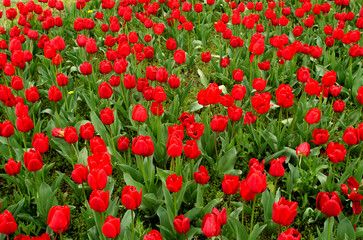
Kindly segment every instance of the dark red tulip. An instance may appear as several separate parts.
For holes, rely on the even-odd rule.
[[[334,112],[340,112],[340,113],[344,111],[345,107],[345,102],[339,99],[337,100],[333,103],[333,108]]]
[[[200,138],[204,131],[204,125],[199,123],[194,122],[194,123],[188,125],[187,128],[187,135],[192,138],[198,140]]]
[[[68,83],[68,76],[66,76],[62,73],[58,73],[56,77],[57,84],[60,86],[66,86]]]
[[[216,115],[214,115],[212,120],[211,123],[211,127],[213,131],[217,132],[221,132],[225,131],[226,128],[228,123],[228,116]]]
[[[221,226],[218,218],[219,217],[214,214],[211,213],[204,215],[201,228],[204,235],[209,238],[210,237],[215,237],[219,235],[221,231]]]
[[[230,119],[235,122],[240,120],[241,118],[243,113],[242,108],[235,106],[237,105],[233,105],[227,109],[228,113],[228,115],[229,119]]]
[[[119,151],[124,151],[128,149],[129,147],[129,139],[127,138],[128,137],[122,136],[118,138],[117,144]]]
[[[355,145],[359,143],[359,137],[358,130],[352,127],[348,127],[344,132],[343,137],[344,138],[342,138],[345,143],[349,145]]]

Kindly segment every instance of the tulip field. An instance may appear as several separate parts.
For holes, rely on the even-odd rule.
[[[130,240],[348,240],[363,239],[362,201],[363,197],[363,30],[363,0],[62,0],[0,0],[0,240],[107,240],[111,239]]]

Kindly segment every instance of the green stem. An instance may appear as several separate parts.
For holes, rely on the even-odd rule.
[[[331,217],[329,217],[328,222],[328,231],[327,240],[330,240],[330,236],[331,226]]]
[[[12,159],[13,157],[10,146],[10,141],[8,137],[7,140],[7,141],[9,153],[11,157]]]
[[[175,216],[177,216],[177,212],[176,201],[176,194],[178,193],[174,192],[174,204]]]
[[[85,199],[86,202],[87,200],[87,199],[85,191],[84,185],[82,182],[81,186],[82,185],[83,194]]]
[[[252,232],[254,219],[255,206],[256,204],[255,205],[256,201],[256,196],[255,199],[253,201],[252,214],[251,218],[250,233]]]
[[[27,148],[26,139],[25,132],[23,132],[23,140],[25,148],[25,152],[27,152]]]
[[[131,211],[132,225],[132,240],[136,239],[135,238],[134,235],[135,237],[135,229],[134,214],[132,209]]]
[[[69,111],[67,100],[67,96],[66,98],[67,94],[67,89],[66,91],[65,87],[63,87],[64,93],[64,98],[66,106],[67,112]]]
[[[217,132],[215,132],[215,146],[216,158],[218,158],[218,154],[217,145]]]
[[[19,193],[21,196],[21,198],[24,198],[21,191],[20,190],[16,176],[14,176],[15,183],[17,187],[17,189]]]
[[[112,125],[108,125],[109,127],[110,134],[111,136],[111,140],[114,152],[114,154],[116,154],[116,150],[114,142],[113,137],[111,126]]]
[[[61,230],[59,230],[59,232],[60,240],[64,239],[62,237],[62,235]]]
[[[349,167],[350,161],[350,154],[351,146],[350,144],[348,149],[347,156],[347,161],[345,170],[346,172],[348,165]]]
[[[34,102],[32,102],[32,111],[33,121],[35,124],[35,117],[34,113],[35,111],[34,106]]]
[[[301,173],[301,166],[303,154],[302,156],[301,154],[299,164],[299,169]]]
[[[244,214],[245,210],[246,202],[247,201],[243,200],[243,205],[242,214],[241,218],[242,216],[241,222],[243,227],[244,225]]]
[[[277,178],[276,176],[274,183],[274,195],[276,193],[277,189],[278,176]]]
[[[234,130],[235,126],[235,122],[233,122],[232,129],[231,138],[231,142],[233,139]]]
[[[60,121],[58,112],[57,107],[56,101],[55,103],[54,101],[55,107],[55,109],[57,117],[58,123],[58,127],[60,127]]]

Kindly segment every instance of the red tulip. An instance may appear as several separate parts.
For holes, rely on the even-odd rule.
[[[292,223],[294,219],[297,214],[297,202],[291,202],[283,198],[279,198],[281,199],[276,203],[274,201],[273,208],[272,220],[276,223],[283,226],[288,226]]]
[[[179,215],[174,218],[173,223],[175,229],[177,233],[181,234],[183,233],[187,233],[189,231],[190,227],[190,223],[189,218],[187,218],[183,215]]]
[[[62,73],[58,73],[56,77],[57,84],[60,86],[66,86],[68,83],[68,76],[66,76]]]
[[[296,148],[296,155],[301,156],[306,156],[306,157],[311,153],[310,149],[310,145],[306,142],[302,143]]]
[[[111,97],[113,93],[113,89],[112,88],[107,82],[103,82],[103,83],[99,85],[98,89],[99,97],[102,99],[107,99]]]
[[[96,190],[98,189],[94,190],[93,191],[90,196],[89,200],[90,208],[96,211],[97,212],[103,212],[107,210],[109,203],[109,193],[108,189],[107,192],[100,190]]]
[[[23,115],[19,117],[18,117],[16,121],[16,126],[18,130],[18,131],[23,132],[29,132],[32,128],[33,130],[34,124],[31,118],[27,115]]]
[[[345,108],[345,102],[341,100],[336,100],[333,104],[333,108],[334,112],[343,112]]]
[[[61,92],[58,88],[58,87],[53,85],[53,87],[52,85],[48,92],[48,96],[50,101],[57,102],[62,99],[63,96]]]
[[[286,157],[284,156],[276,159],[274,159],[270,162],[271,166],[269,172],[270,175],[274,177],[281,177],[285,174],[285,170],[283,166],[283,164],[286,160]]]
[[[235,122],[240,120],[242,116],[243,113],[242,108],[237,107],[236,105],[233,105],[227,109],[228,113],[228,115],[229,119],[230,119]]]
[[[171,174],[173,175],[169,175],[166,180],[166,185],[169,191],[173,192],[177,192],[181,189],[182,185],[182,176],[179,176],[175,174]]]
[[[240,186],[239,177],[237,176],[225,175],[223,180],[222,183],[222,188],[224,193],[228,195],[236,194],[238,190],[239,184]]]
[[[250,124],[254,123],[257,119],[257,116],[254,116],[252,112],[253,111],[250,111],[245,114],[243,123],[246,124]]]
[[[104,235],[108,238],[116,238],[120,233],[120,227],[121,229],[120,222],[120,218],[116,218],[110,215],[106,218],[104,223],[102,227],[102,231]]]
[[[98,155],[100,155],[106,152],[107,152],[107,148],[104,141],[101,137],[95,137],[90,140],[90,148],[92,153]]]
[[[293,228],[290,228],[284,232],[281,233],[277,240],[299,240],[301,239],[301,235],[297,230]]]
[[[132,152],[132,153],[136,155],[147,156],[151,156],[154,152],[154,146],[153,142],[151,138],[147,136],[139,136],[135,138],[134,138],[132,142],[132,148],[131,146]]]
[[[16,163],[14,160],[15,159],[10,158],[6,164],[5,165],[5,170],[8,175],[12,176],[16,175],[20,172],[21,166],[21,161],[20,161]]]
[[[134,108],[132,114],[132,118],[134,121],[141,122],[145,122],[147,118],[147,110],[140,104],[136,104]]]
[[[0,136],[8,138],[12,136],[14,133],[14,127],[12,123],[10,122],[12,121],[6,120],[8,121],[4,121],[1,125],[0,123]]]
[[[284,108],[293,106],[294,101],[293,103],[294,94],[292,94],[292,89],[290,85],[285,84],[281,84],[276,91],[276,97],[278,102],[276,104]]]
[[[194,159],[200,156],[201,152],[198,148],[197,142],[194,140],[188,140],[185,145],[184,148],[184,152],[185,156],[191,159]]]
[[[35,87],[30,87],[30,88],[25,90],[25,94],[27,101],[31,102],[35,102],[39,100],[39,96],[38,89]]]
[[[324,192],[319,192],[316,199],[316,208],[329,217],[334,216],[338,216],[343,208],[342,204],[338,195],[334,190],[332,193]]]
[[[255,78],[253,81],[252,86],[255,90],[260,91],[264,91],[265,88],[267,83],[267,80],[265,80],[261,78]]]
[[[327,87],[333,86],[335,84],[337,76],[336,72],[333,70],[331,71],[327,71],[322,78],[322,84]]]
[[[343,161],[345,157],[346,153],[346,151],[345,147],[337,142],[330,142],[327,146],[326,153],[328,156],[329,160],[333,162],[333,163],[337,163]]]
[[[324,129],[314,129],[313,132],[313,140],[311,140],[314,144],[319,145],[324,144],[328,141],[330,134],[329,136],[328,130]]]
[[[256,96],[251,97],[251,100],[252,106],[257,113],[262,114],[267,113],[270,108],[270,101],[272,97],[270,93],[268,92],[260,93],[256,92],[255,95]]]
[[[67,204],[64,206],[53,206],[50,210],[48,215],[47,224],[55,233],[59,234],[60,232],[63,233],[67,230],[70,224],[70,210]]]
[[[134,186],[125,186],[123,189],[121,196],[121,200],[123,205],[128,209],[133,210],[138,207],[140,206],[142,198],[142,190],[141,188],[139,193]]]
[[[200,138],[204,131],[204,125],[199,123],[198,123],[195,122],[189,125],[188,124],[187,131],[187,135],[192,138],[198,140]]]
[[[206,63],[210,62],[211,58],[211,53],[209,52],[202,52],[201,56],[201,60]]]
[[[82,63],[80,66],[80,70],[83,76],[84,75],[90,75],[92,72],[92,65],[90,63],[86,62]]]
[[[72,127],[66,127],[64,130],[64,139],[67,143],[71,144],[74,143],[78,141],[78,135],[77,131],[74,127],[70,126]]]
[[[225,131],[226,128],[228,123],[228,116],[216,115],[214,115],[212,120],[211,123],[211,127],[213,131],[217,132],[221,132]]]
[[[83,182],[87,181],[87,178],[89,173],[88,168],[81,164],[75,164],[74,169],[71,174],[71,176],[74,182],[78,184],[82,184]]]
[[[129,147],[129,139],[127,138],[128,137],[122,136],[118,138],[117,144],[119,151],[124,151],[128,149]]]
[[[83,139],[88,140],[92,139],[93,138],[95,133],[95,129],[93,125],[91,123],[87,123],[80,126],[80,135]]]
[[[113,109],[111,109],[107,107],[107,108],[101,110],[100,113],[100,117],[103,124],[108,125],[112,124],[114,121]]]
[[[144,236],[143,240],[163,240],[163,238],[161,234],[156,230],[151,230],[148,234]]]
[[[8,235],[17,231],[18,226],[13,216],[10,211],[6,210],[5,209],[4,213],[0,214],[0,233],[7,235]]]
[[[203,185],[207,183],[209,181],[210,177],[208,176],[209,174],[207,170],[204,166],[200,166],[199,169],[199,171],[193,173],[193,177],[195,181],[197,184],[201,184]]]
[[[308,124],[312,124],[317,123],[319,122],[321,117],[321,113],[320,109],[316,108],[312,108],[314,109],[310,109],[307,114],[306,113],[305,119]]]
[[[39,170],[42,168],[43,164],[43,160],[39,152],[33,149],[31,149],[27,152],[25,152],[23,157],[24,159],[24,164],[28,171],[34,172]]]
[[[178,64],[183,64],[186,60],[185,51],[184,51],[180,49],[179,49],[175,51],[174,54],[174,61]]]
[[[153,115],[156,116],[161,116],[164,112],[163,106],[162,103],[158,102],[160,103],[156,102],[152,102],[151,107],[150,109]]]
[[[105,188],[107,184],[107,179],[108,181],[107,175],[104,169],[92,169],[90,173],[88,174],[87,179],[89,185],[92,190],[98,189],[101,190]]]
[[[204,235],[209,238],[210,237],[215,237],[219,235],[221,231],[221,226],[218,218],[219,217],[214,214],[210,213],[211,214],[206,214],[203,218],[201,229],[202,229]]]
[[[49,149],[49,143],[48,136],[47,136],[43,133],[36,133],[33,138],[32,143],[33,148],[38,151],[42,154],[48,151]]]
[[[247,180],[245,179],[241,181],[240,184],[239,192],[241,197],[246,201],[250,201],[254,199],[255,199],[255,195],[256,195],[255,193],[251,192],[247,185]]]
[[[356,129],[352,127],[348,127],[344,132],[343,137],[344,138],[342,138],[345,143],[349,145],[355,145],[359,143],[359,138],[358,129]]]

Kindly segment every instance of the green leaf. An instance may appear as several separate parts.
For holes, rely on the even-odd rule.
[[[351,223],[348,218],[344,218],[338,225],[337,230],[337,239],[339,240],[343,240],[347,239],[352,240],[356,239],[356,237],[354,229]]]
[[[237,152],[235,147],[233,147],[225,153],[219,160],[217,164],[217,169],[216,169],[220,175],[224,175],[228,174],[234,169],[234,165],[237,158]]]
[[[198,69],[197,71],[200,77],[200,80],[203,86],[206,88],[209,86],[209,82],[206,77],[202,70]]]

